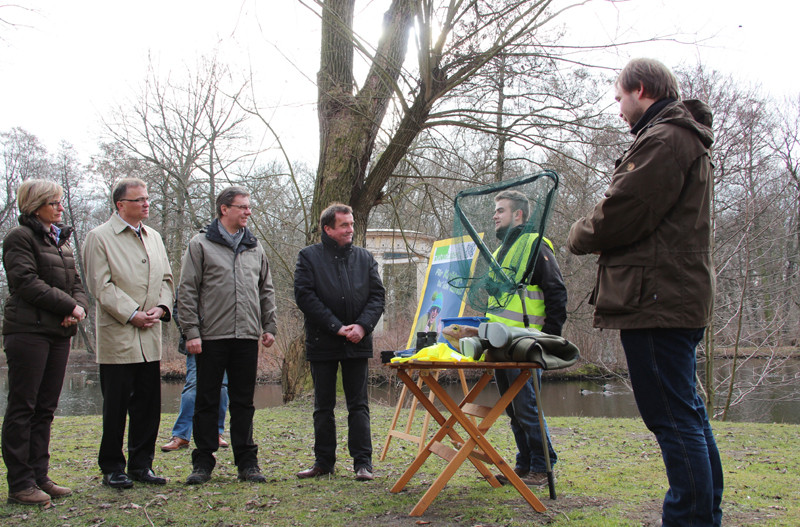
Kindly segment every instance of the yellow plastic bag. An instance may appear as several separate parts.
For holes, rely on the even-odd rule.
[[[423,348],[413,355],[409,357],[396,357],[390,360],[393,363],[400,363],[412,361],[439,362],[474,362],[474,360],[455,351],[445,343],[439,343]]]

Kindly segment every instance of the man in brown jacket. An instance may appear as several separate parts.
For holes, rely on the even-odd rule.
[[[145,184],[141,179],[129,178],[118,181],[111,193],[116,211],[107,222],[88,233],[84,247],[84,259],[86,267],[86,287],[97,300],[97,357],[103,401],[103,433],[97,461],[103,473],[103,484],[115,488],[131,488],[134,480],[145,483],[163,485],[167,480],[154,474],[152,468],[161,410],[160,396],[161,322],[169,320],[173,296],[172,272],[160,234],[142,223],[149,215],[149,198]],[[122,448],[127,416],[130,420],[127,468]]]
[[[696,362],[695,352],[711,316],[714,280],[710,251],[710,210],[712,167],[709,150],[713,141],[710,109],[698,101],[679,101],[677,80],[662,63],[649,59],[634,59],[624,68],[616,82],[616,99],[620,105],[620,114],[636,137],[632,145],[617,162],[610,186],[592,212],[572,225],[567,245],[574,254],[598,253],[598,277],[591,301],[595,306],[594,327],[619,329],[637,405],[646,427],[654,433],[661,448],[669,485],[662,509],[662,525],[720,526],[723,478],[720,458],[702,399],[698,396],[695,384]]]

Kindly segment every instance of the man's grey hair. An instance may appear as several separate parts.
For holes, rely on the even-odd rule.
[[[133,177],[126,177],[128,178],[123,178],[117,181],[114,186],[112,192],[112,200],[115,208],[118,208],[117,204],[120,200],[124,199],[127,194],[128,189],[134,187],[140,187],[147,188],[146,182],[139,178]]]

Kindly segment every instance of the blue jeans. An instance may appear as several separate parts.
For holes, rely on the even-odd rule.
[[[189,441],[192,435],[192,424],[195,406],[197,379],[196,360],[194,355],[190,354],[186,356],[186,371],[185,384],[182,391],[181,396],[180,410],[172,430],[172,436],[177,437]],[[220,394],[219,417],[219,434],[224,433],[224,425],[226,412],[228,404],[228,394],[227,387],[228,383],[226,374],[223,379],[222,388]]]
[[[704,329],[688,329],[657,328],[653,329],[621,330],[620,334],[636,402],[645,425],[655,436],[660,446],[669,485],[663,504],[662,519],[664,527],[687,526],[720,526],[722,519],[721,501],[723,492],[723,475],[720,457],[703,401],[696,392],[696,346],[703,337]]]
[[[510,423],[517,447],[516,466],[517,470],[528,470],[532,472],[543,473],[547,470],[542,443],[537,404],[533,384],[535,377],[531,376],[519,393],[515,396],[510,405],[506,408],[506,412],[510,418]],[[500,395],[504,394],[521,373],[521,369],[497,369],[494,373]],[[548,427],[545,419],[545,430],[551,466],[555,465],[557,461],[557,456],[552,446]],[[533,370],[539,381],[541,380],[541,369]]]

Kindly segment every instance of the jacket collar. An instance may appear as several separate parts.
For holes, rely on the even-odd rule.
[[[339,246],[337,242],[328,236],[323,229],[321,233],[321,239],[323,246],[332,251],[338,255],[346,255],[351,251],[352,247],[352,242],[342,247]]]
[[[220,228],[225,228],[220,226],[218,218],[216,218],[201,231],[205,233],[207,239],[210,241],[230,248],[230,246],[220,233]],[[243,250],[252,248],[257,245],[257,238],[245,227],[242,239],[237,248],[237,254]]]
[[[34,231],[35,235],[43,237],[47,241],[52,242],[52,240],[41,222],[32,215],[21,214],[18,218],[18,223],[29,228]],[[58,245],[59,247],[65,243],[71,235],[73,228],[60,223],[55,224],[60,230]]]
[[[126,228],[135,233],[135,229],[129,224],[124,220],[121,217],[116,211],[111,215],[110,222],[112,227],[115,234],[119,234],[123,232]],[[144,223],[140,221],[140,225],[139,229],[141,234],[143,235],[147,234],[147,229]]]
[[[524,228],[524,223],[510,228],[508,227],[496,231],[496,237],[505,245],[510,245],[514,243],[521,234]]]
[[[650,128],[660,124],[671,124],[692,131],[706,148],[710,148],[714,140],[714,134],[711,128],[712,118],[710,107],[706,104],[698,100],[678,101],[667,98],[652,105],[648,110],[653,109],[654,114],[648,116],[646,112],[637,124],[637,128],[641,122],[642,126],[638,129],[637,138]],[[660,108],[652,108],[661,103]]]
[[[676,101],[676,99],[668,98],[664,98],[652,104],[645,112],[642,116],[631,129],[631,134],[635,135],[653,120],[654,117],[665,107],[669,104]]]

